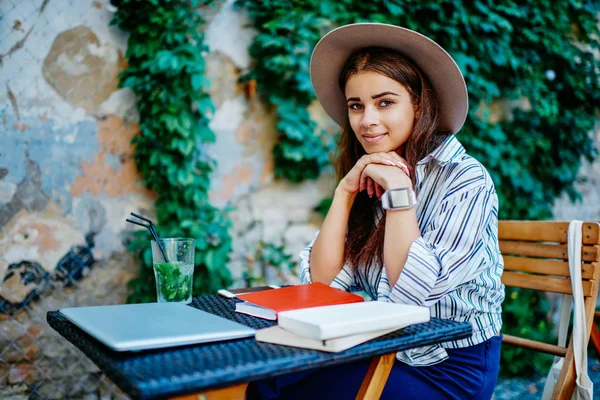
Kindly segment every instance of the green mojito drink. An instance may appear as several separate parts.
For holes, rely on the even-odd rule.
[[[158,302],[175,302],[190,303],[192,299],[192,295],[194,264],[195,243],[194,239],[182,238],[174,238],[170,239],[161,239],[157,242],[151,241],[152,250],[153,266],[155,276]]]
[[[179,302],[190,303],[192,298],[192,288],[194,265],[177,262],[165,263],[154,264],[154,270],[156,281],[158,302]]]

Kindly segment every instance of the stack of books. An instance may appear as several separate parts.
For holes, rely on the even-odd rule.
[[[253,293],[238,295],[244,302],[236,304],[236,311],[242,313],[278,321],[278,325],[259,330],[255,334],[256,341],[319,350],[329,352],[339,352],[413,324],[421,323],[429,321],[430,311],[425,307],[373,301],[365,302],[361,296],[335,289],[320,283],[312,283]]]

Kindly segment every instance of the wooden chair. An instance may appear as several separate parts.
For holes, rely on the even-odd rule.
[[[568,260],[567,241],[568,222],[540,221],[499,221],[500,248],[504,258],[505,265],[502,280],[505,286],[531,289],[564,294],[572,294]],[[582,278],[588,341],[593,324],[600,274],[600,224],[586,221],[583,225],[582,248]],[[573,355],[573,345],[571,341],[567,348],[509,335],[504,335],[503,343],[539,351],[566,358],[552,396],[553,399],[570,399],[574,391],[576,378]]]

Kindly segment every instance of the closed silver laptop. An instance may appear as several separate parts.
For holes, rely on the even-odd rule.
[[[217,316],[180,303],[146,303],[136,304],[66,308],[59,310],[67,319],[108,347],[116,351],[134,351],[200,343],[220,341],[254,336],[255,330],[222,317]]]

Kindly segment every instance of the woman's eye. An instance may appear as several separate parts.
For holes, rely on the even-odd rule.
[[[380,102],[380,106],[383,107],[387,107],[393,104],[393,101],[387,100],[383,100]]]
[[[357,103],[353,103],[348,106],[349,109],[354,110],[360,110],[362,107],[362,105]]]

